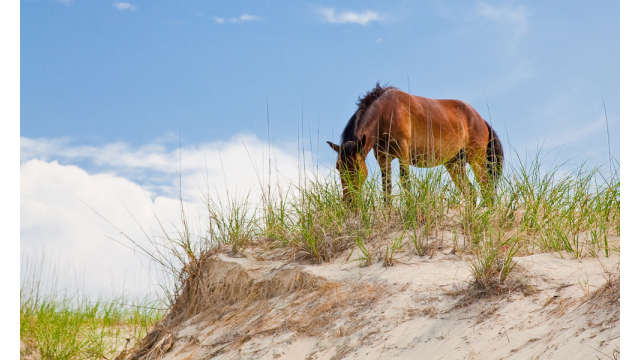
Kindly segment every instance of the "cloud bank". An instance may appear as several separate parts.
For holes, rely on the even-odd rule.
[[[56,282],[60,289],[53,288],[48,290],[72,293],[78,291],[96,297],[110,297],[124,294],[129,298],[140,298],[152,294],[161,280],[159,271],[150,260],[113,240],[118,240],[128,245],[119,233],[118,229],[144,242],[144,236],[138,227],[149,229],[154,225],[154,214],[164,221],[175,221],[178,207],[177,200],[164,197],[153,198],[151,193],[138,185],[122,177],[105,173],[91,175],[81,168],[71,165],[62,165],[56,161],[49,162],[33,159],[21,164],[21,239],[22,279],[31,275],[24,268],[40,262],[42,258],[46,268],[41,281],[45,284]],[[100,216],[117,225],[117,230]]]
[[[145,232],[155,240],[162,238],[158,223],[171,231],[180,219],[179,184],[181,183],[185,209],[194,235],[204,235],[207,223],[204,194],[208,193],[217,199],[248,196],[251,203],[257,206],[261,190],[268,182],[284,190],[296,185],[306,177],[325,176],[331,171],[323,165],[310,166],[312,159],[296,155],[295,145],[270,145],[253,135],[239,135],[228,140],[185,146],[180,149],[172,148],[161,142],[135,146],[120,142],[98,146],[76,145],[69,139],[41,139],[21,138],[21,255],[24,265],[34,264],[44,255],[48,267],[56,267],[55,276],[59,286],[67,290],[80,289],[92,296],[112,296],[124,293],[129,297],[142,297],[153,293],[163,281],[159,267],[139,251],[133,251],[121,232],[127,234],[144,245],[148,245]],[[301,172],[303,161],[315,171]]]

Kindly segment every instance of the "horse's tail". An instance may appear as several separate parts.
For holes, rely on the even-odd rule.
[[[487,146],[487,164],[486,164],[489,177],[490,177],[494,184],[497,182],[502,173],[503,161],[504,156],[503,149],[502,145],[496,133],[492,127],[485,121],[486,124],[489,131],[489,140]]]

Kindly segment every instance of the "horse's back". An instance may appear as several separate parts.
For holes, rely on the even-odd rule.
[[[484,148],[488,140],[488,129],[483,119],[473,107],[464,101],[456,99],[435,99],[413,95],[395,89],[393,92],[388,94],[389,104],[394,107],[395,122],[400,123],[401,133],[396,133],[397,136],[405,138],[412,151],[412,161],[413,165],[429,167],[440,164],[455,156],[464,148],[473,153]]]
[[[384,94],[387,105],[391,105],[395,110],[395,116],[400,112],[409,113],[411,120],[419,122],[428,122],[435,126],[446,123],[464,123],[468,126],[475,122],[484,121],[473,107],[464,101],[456,99],[436,99],[410,94],[398,89],[393,89]]]

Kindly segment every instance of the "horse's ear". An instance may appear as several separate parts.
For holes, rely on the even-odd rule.
[[[361,138],[358,140],[357,144],[357,148],[359,152],[364,153],[364,149],[366,144],[366,135],[363,134]]]
[[[339,152],[340,147],[338,147],[340,146],[329,141],[327,141],[327,143],[334,151]]]

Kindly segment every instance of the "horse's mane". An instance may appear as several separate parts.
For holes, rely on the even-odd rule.
[[[342,133],[341,138],[343,143],[347,141],[356,141],[355,132],[360,118],[366,111],[370,105],[387,91],[395,88],[391,86],[382,86],[378,83],[376,83],[375,87],[357,100],[356,105],[359,107],[349,120]]]

